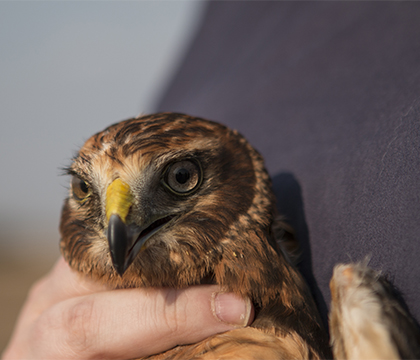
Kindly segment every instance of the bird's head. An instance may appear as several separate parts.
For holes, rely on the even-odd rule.
[[[164,286],[180,287],[207,282],[218,283],[232,290],[260,287],[263,275],[270,272],[270,258],[277,255],[270,241],[275,206],[270,181],[261,157],[239,133],[217,123],[180,114],[163,113],[127,120],[113,125],[88,139],[66,171],[71,175],[71,187],[63,208],[60,227],[62,254],[74,269],[117,287]]]

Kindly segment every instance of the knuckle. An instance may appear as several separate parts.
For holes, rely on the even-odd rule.
[[[167,293],[165,304],[172,304],[163,308],[165,309],[162,313],[164,314],[163,319],[165,323],[166,328],[170,333],[175,334],[180,334],[185,333],[188,329],[187,322],[188,318],[187,313],[188,305],[188,301],[179,301],[181,293],[181,291],[175,289]]]
[[[66,345],[78,353],[87,353],[92,346],[95,338],[94,335],[94,330],[97,319],[94,304],[94,299],[84,299],[78,301],[63,312],[62,319],[62,325],[66,332],[65,341]]]
[[[95,330],[98,320],[96,313],[93,299],[83,298],[76,301],[70,305],[54,307],[42,314],[34,324],[33,341],[37,343],[48,343],[53,344],[54,352],[58,355],[57,358],[92,358],[95,354]]]

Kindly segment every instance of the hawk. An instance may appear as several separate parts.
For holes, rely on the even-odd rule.
[[[153,358],[160,359],[186,359],[229,358],[248,359],[271,358],[281,359],[304,358],[318,359],[330,356],[328,340],[310,292],[302,277],[291,262],[284,247],[279,245],[287,229],[278,220],[270,179],[261,156],[239,133],[215,122],[176,113],[161,113],[131,119],[112,125],[88,139],[66,170],[71,176],[71,188],[63,207],[60,226],[62,254],[73,269],[113,288],[154,287],[183,287],[200,284],[218,284],[224,289],[250,299],[255,306],[256,316],[251,326],[211,337],[197,344],[177,347]]]

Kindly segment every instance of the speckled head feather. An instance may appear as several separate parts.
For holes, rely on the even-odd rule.
[[[61,252],[72,268],[116,288],[127,287],[160,286],[181,287],[208,282],[219,284],[227,290],[249,297],[260,310],[254,326],[286,333],[295,330],[316,349],[326,348],[327,341],[322,331],[314,304],[303,280],[277,246],[273,228],[276,212],[271,183],[261,156],[239,133],[217,123],[181,114],[162,113],[131,119],[113,125],[88,139],[68,169],[73,178],[69,196],[63,207],[60,229],[61,235]],[[106,213],[107,189],[117,178],[130,189],[130,206],[123,222],[129,226],[152,224],[146,231],[156,231],[149,237],[122,276],[115,271],[107,239],[108,219]],[[173,168],[192,168],[184,179],[182,171],[173,176]],[[192,183],[191,188],[185,188],[184,182],[188,184],[186,178]]]

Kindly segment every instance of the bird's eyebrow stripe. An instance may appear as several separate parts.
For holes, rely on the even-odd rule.
[[[64,175],[76,176],[83,179],[84,180],[86,180],[88,177],[86,173],[78,169],[77,171],[76,169],[69,167],[67,167],[63,169],[64,171]]]
[[[83,165],[91,167],[90,166],[90,159],[79,152],[76,156],[73,157],[71,165],[64,168],[63,168],[65,176],[66,175],[68,175],[77,176],[85,179],[88,178],[88,174],[84,171],[83,170]]]

